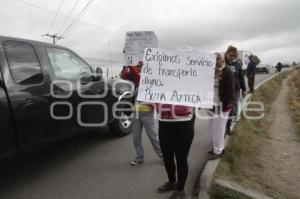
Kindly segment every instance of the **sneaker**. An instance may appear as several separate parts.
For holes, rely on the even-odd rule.
[[[225,152],[223,149],[222,153],[218,154],[214,153],[210,154],[209,153],[208,160],[215,160],[221,157],[225,154]]]
[[[207,153],[209,154],[214,154],[213,150],[212,150]],[[224,148],[222,151],[223,155],[225,152]]]
[[[131,167],[132,166],[136,166],[139,165],[143,163],[143,160],[134,159],[134,160],[130,162]]]
[[[176,183],[172,183],[168,182],[158,188],[157,191],[159,193],[163,193],[177,189],[176,188]]]
[[[186,193],[183,191],[176,191],[168,198],[171,199],[185,199],[186,197]]]

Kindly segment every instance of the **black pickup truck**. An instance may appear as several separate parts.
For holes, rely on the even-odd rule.
[[[56,45],[35,41],[0,36],[0,159],[19,153],[25,153],[46,145],[50,143],[57,142],[66,138],[87,130],[98,130],[102,127],[108,125],[117,136],[128,135],[131,131],[131,119],[127,116],[129,111],[125,114],[120,109],[121,105],[132,100],[131,94],[133,91],[133,87],[131,83],[127,81],[119,79],[109,79],[102,77],[101,68],[98,68],[94,71],[89,64],[68,48]]]

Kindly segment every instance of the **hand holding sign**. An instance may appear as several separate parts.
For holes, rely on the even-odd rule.
[[[127,65],[136,65],[138,62],[143,60],[144,49],[147,48],[157,48],[158,46],[158,41],[156,36],[154,32],[152,31],[135,31],[133,32],[126,32],[126,36],[124,50],[123,50],[125,58],[125,61]]]
[[[174,50],[170,50],[153,48],[146,48],[144,52],[144,66],[142,70],[138,95],[138,100],[147,102],[191,106],[205,108],[212,108],[213,104],[214,74],[216,57],[212,54],[189,52],[182,52]]]

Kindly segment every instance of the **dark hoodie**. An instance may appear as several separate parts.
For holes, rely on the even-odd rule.
[[[241,88],[243,92],[246,92],[246,88],[245,84],[244,75],[241,65],[237,62],[236,61],[232,63],[227,65],[231,70],[232,71],[235,78],[235,92],[238,92]]]
[[[219,94],[220,100],[222,103],[223,111],[227,111],[229,109],[228,105],[231,104],[235,104],[235,93],[234,95],[235,90],[234,85],[234,77],[232,72],[229,67],[226,66],[222,71],[221,78],[219,81]]]

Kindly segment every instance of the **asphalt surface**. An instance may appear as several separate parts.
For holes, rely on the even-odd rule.
[[[0,199],[164,199],[168,198],[171,193],[161,194],[156,193],[157,187],[167,181],[166,173],[162,164],[154,152],[149,141],[144,133],[143,141],[145,152],[145,163],[136,167],[132,167],[128,164],[135,156],[131,135],[119,138],[114,137],[106,128],[99,132],[88,132],[48,148],[35,154],[9,161],[2,164],[0,168]],[[206,159],[210,141],[210,135],[207,128],[207,121],[197,119],[195,125],[195,135],[189,158],[189,175],[186,186],[186,191],[190,198],[194,184],[197,180],[200,169]],[[256,84],[260,83],[273,74],[256,76]],[[201,114],[205,114],[203,110]]]

